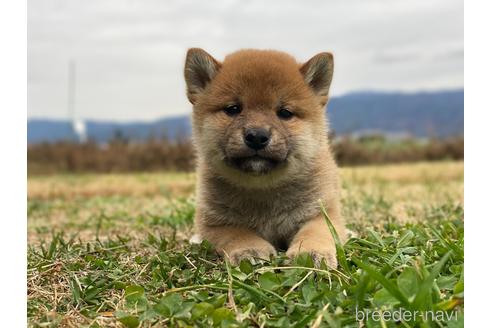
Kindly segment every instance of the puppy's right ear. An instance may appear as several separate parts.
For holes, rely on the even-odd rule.
[[[210,55],[202,49],[198,48],[190,48],[187,53],[186,57],[184,74],[187,87],[187,95],[189,100],[193,105],[197,100],[197,99],[204,90],[208,83],[211,82],[218,72],[221,66],[221,64]]]
[[[325,106],[328,99],[328,94],[333,75],[333,54],[326,52],[322,52],[313,57],[300,68],[301,73],[304,77],[304,79],[316,96],[318,96],[322,105]]]

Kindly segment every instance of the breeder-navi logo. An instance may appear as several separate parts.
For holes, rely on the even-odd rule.
[[[405,322],[412,321],[416,321],[421,318],[424,321],[445,322],[458,320],[458,311],[443,311],[439,310],[435,311],[414,311],[406,310],[401,308],[397,310],[381,310],[371,311],[366,309],[364,310],[359,310],[356,306],[356,321],[363,322],[369,320],[378,322],[379,321]]]

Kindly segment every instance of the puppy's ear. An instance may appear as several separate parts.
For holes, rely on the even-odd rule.
[[[208,83],[215,77],[221,66],[221,64],[210,55],[202,49],[198,48],[192,48],[188,50],[186,57],[184,74],[187,87],[187,95],[190,102],[194,104],[199,96],[205,89]]]
[[[330,85],[332,80],[334,63],[333,65],[333,55],[327,52],[323,52],[318,54],[311,58],[311,59],[301,66],[300,71],[304,78],[305,82],[309,85],[316,95],[325,99],[324,102],[326,102]]]

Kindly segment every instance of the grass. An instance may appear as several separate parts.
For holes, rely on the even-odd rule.
[[[361,325],[371,327],[463,327],[464,295],[463,162],[441,162],[342,169],[344,214],[349,227],[356,234],[338,252],[340,267],[336,270],[314,267],[311,258],[301,257],[290,263],[282,254],[263,264],[244,262],[238,267],[232,267],[217,256],[209,244],[191,245],[186,240],[191,236],[194,211],[193,189],[194,175],[174,174],[65,175],[28,178],[28,325],[34,327],[141,327],[183,326],[212,327],[360,327],[359,319],[368,313],[373,315]],[[399,322],[377,320],[377,315],[402,313],[403,309],[416,314],[412,319]]]

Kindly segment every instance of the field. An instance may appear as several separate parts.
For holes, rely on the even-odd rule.
[[[194,174],[176,173],[147,173],[32,176],[28,177],[28,325],[34,327],[160,327],[164,326],[281,327],[428,327],[463,327],[464,301],[463,162],[436,162],[350,168],[342,168],[344,216],[354,236],[344,245],[339,245],[338,257],[340,265],[338,269],[314,268],[310,258],[301,257],[290,263],[283,255],[255,265],[243,261],[239,267],[232,267],[217,257],[208,244],[190,245],[194,207],[193,193],[195,180]],[[418,314],[399,323],[378,320],[377,314],[401,314],[402,309]],[[357,320],[369,312],[372,316],[362,324]]]

